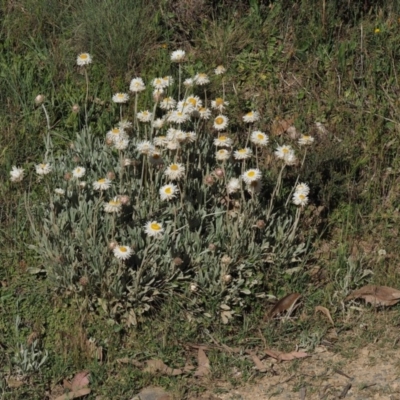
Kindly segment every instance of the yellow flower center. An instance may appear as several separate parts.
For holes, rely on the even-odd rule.
[[[226,141],[227,139],[227,137],[225,136],[220,136],[218,139],[221,141]]]
[[[120,133],[120,129],[118,128],[113,128],[111,132],[113,133],[111,134],[119,134]]]
[[[162,228],[161,227],[158,223],[151,223],[150,227],[151,227],[152,230],[158,231]]]
[[[81,172],[81,168],[77,167],[79,168],[76,168],[76,172],[79,173]]]
[[[196,106],[197,102],[198,101],[194,98],[190,98],[189,97],[188,102],[194,106]]]
[[[80,57],[82,59],[87,59],[88,58],[87,54],[81,54]]]
[[[166,189],[165,187],[165,193],[168,194],[172,194],[172,190],[171,187],[167,187]]]
[[[286,147],[285,146],[282,150],[282,152],[286,154],[289,153],[289,149]]]
[[[302,200],[303,200],[307,197],[303,194],[299,194],[299,198]]]
[[[155,85],[156,84],[158,85],[162,83],[161,79],[156,79],[155,81]]]
[[[251,178],[255,176],[255,171],[249,171],[247,175],[249,175],[247,176]]]
[[[311,137],[308,135],[303,135],[303,139],[309,140],[308,139]]]
[[[208,76],[204,73],[199,73],[198,77],[199,75],[199,78],[205,78]]]
[[[103,178],[101,179],[99,179],[98,182],[100,184],[105,183],[105,179]]]
[[[245,150],[247,149],[239,149],[238,152],[243,154],[244,153],[248,152]]]
[[[179,166],[175,164],[174,164],[170,166],[170,169],[174,171],[177,171],[179,168]]]
[[[183,114],[182,112],[177,112],[177,114],[180,118]]]
[[[257,138],[261,140],[264,139],[264,135],[263,135],[259,133],[257,136]]]
[[[127,252],[127,248],[123,246],[121,246],[120,245],[119,250],[124,253]]]
[[[219,106],[223,105],[224,104],[224,100],[221,98],[217,98],[215,101],[216,105]]]
[[[205,107],[201,107],[199,111],[201,112],[205,112],[206,110],[206,108]]]
[[[218,125],[222,125],[224,122],[224,118],[220,117],[218,117],[215,119],[215,123]]]
[[[113,200],[109,201],[109,204],[112,206],[118,206],[120,205],[120,201],[116,200]]]

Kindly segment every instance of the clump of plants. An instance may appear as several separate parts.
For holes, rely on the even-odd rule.
[[[291,143],[284,142],[282,137],[270,138],[266,131],[267,126],[257,109],[247,109],[239,102],[237,110],[230,110],[230,100],[226,93],[226,68],[220,65],[209,71],[187,76],[189,68],[185,50],[176,50],[171,55],[171,74],[146,82],[140,77],[133,77],[128,92],[115,94],[112,98],[110,114],[117,107],[119,117],[107,132],[100,132],[88,114],[91,55],[84,52],[77,57],[77,64],[86,79],[86,100],[82,107],[83,127],[65,152],[54,148],[45,97],[39,95],[35,101],[44,111],[48,124],[45,139],[46,152],[31,175],[35,186],[44,190],[40,203],[27,193],[26,206],[35,242],[32,246],[42,260],[42,270],[58,292],[77,296],[86,308],[102,310],[112,320],[135,326],[147,312],[167,301],[177,302],[191,318],[220,318],[225,323],[240,315],[255,299],[266,297],[271,289],[270,278],[272,271],[282,271],[289,266],[302,261],[306,248],[298,233],[302,214],[309,201],[310,187],[301,181],[301,171],[304,165],[308,148],[313,146],[313,136],[297,134],[292,135]],[[25,168],[14,166],[10,173],[12,182],[23,185]],[[220,92],[218,96],[212,95],[209,89],[210,84]]]

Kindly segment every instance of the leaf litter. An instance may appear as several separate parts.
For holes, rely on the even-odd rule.
[[[366,304],[370,304],[376,307],[383,306],[392,306],[396,304],[400,301],[400,291],[391,287],[383,286],[367,285],[354,291],[346,297],[345,302],[354,299],[365,299]]]

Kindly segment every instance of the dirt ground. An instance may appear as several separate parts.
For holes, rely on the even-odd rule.
[[[354,358],[346,358],[339,354],[334,353],[324,346],[317,347],[310,357],[299,361],[297,368],[291,368],[290,362],[283,362],[279,363],[270,359],[262,360],[268,369],[263,378],[255,384],[243,387],[215,397],[221,400],[249,400],[274,399],[279,400],[306,399],[351,399],[358,400],[375,399],[400,400],[400,349],[395,342],[391,348],[387,348],[384,352],[378,344],[370,344],[358,350]]]

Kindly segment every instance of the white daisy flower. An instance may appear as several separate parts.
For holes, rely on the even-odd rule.
[[[15,166],[13,166],[11,171],[10,172],[10,178],[11,182],[20,182],[23,180],[24,176],[24,169],[22,168],[18,168]]]
[[[298,183],[300,184],[296,185],[295,191],[299,193],[301,193],[307,195],[310,193],[310,189],[308,185],[309,184],[303,183]]]
[[[177,103],[176,102],[172,97],[167,97],[163,99],[160,104],[160,108],[166,110],[171,110],[175,108]]]
[[[186,132],[186,141],[189,143],[193,143],[197,140],[197,136],[196,132],[192,131],[188,132]]]
[[[186,98],[186,102],[190,104],[195,109],[201,108],[202,106],[202,100],[197,96],[189,96]]]
[[[80,66],[84,66],[90,64],[92,61],[92,59],[89,53],[82,53],[78,55],[77,60],[77,65]]]
[[[105,212],[110,213],[116,213],[120,212],[122,208],[122,204],[119,198],[118,197],[114,197],[113,199],[108,202],[104,204],[104,208]]]
[[[225,99],[222,98],[216,98],[216,99],[211,101],[211,106],[212,108],[217,110],[220,112],[222,112],[225,108],[225,107],[229,105],[229,102],[223,100]]]
[[[153,237],[158,238],[162,237],[163,233],[164,233],[164,229],[161,224],[155,221],[150,221],[146,223],[144,227],[145,228],[145,232],[149,237]]]
[[[192,103],[191,103],[186,100],[182,101],[184,100],[178,102],[176,109],[178,111],[189,114],[193,112],[195,109],[195,107],[193,107]]]
[[[222,65],[220,65],[216,67],[214,71],[215,75],[221,75],[225,73],[226,72],[226,68]]]
[[[73,177],[78,178],[78,179],[83,177],[85,175],[86,171],[87,170],[83,167],[77,166],[79,167],[74,168],[73,172],[72,170]]]
[[[166,82],[162,79],[164,78],[161,77],[153,79],[152,83],[151,83],[154,88],[157,89],[165,89],[163,88],[167,87]]]
[[[253,169],[250,169],[244,172],[241,176],[244,181],[247,185],[250,185],[251,183],[261,179],[262,175],[260,170],[257,168]]]
[[[61,188],[56,188],[54,191],[55,193],[61,196],[65,195],[65,190]]]
[[[303,206],[307,205],[308,201],[308,197],[306,194],[299,192],[295,192],[293,195],[292,202],[296,205]]]
[[[200,86],[207,84],[211,81],[210,80],[207,74],[203,73],[199,73],[195,75],[194,80],[195,83]]]
[[[113,102],[118,103],[126,103],[129,99],[129,95],[125,93],[117,93],[113,95],[112,100]]]
[[[137,119],[142,122],[150,122],[152,118],[152,113],[147,110],[136,113],[138,114],[137,115]]]
[[[224,161],[228,160],[231,156],[231,152],[225,149],[221,149],[216,152],[216,160],[220,161]]]
[[[126,120],[123,120],[118,123],[118,127],[122,129],[123,130],[124,130],[128,129],[132,127],[132,123],[130,121]]]
[[[158,137],[154,137],[153,142],[155,146],[160,147],[166,147],[168,140],[166,136],[156,136]]]
[[[168,121],[180,124],[190,120],[190,115],[184,112],[180,111],[173,111],[169,117],[168,116]]]
[[[290,166],[295,165],[298,163],[298,160],[294,152],[295,151],[292,151],[286,156],[284,160],[286,165]]]
[[[170,180],[178,180],[184,177],[185,171],[185,167],[183,164],[179,163],[174,163],[169,165],[164,173]]]
[[[106,140],[110,140],[113,142],[119,139],[127,139],[128,137],[123,128],[119,127],[115,127],[108,131],[106,135]]]
[[[137,77],[135,78],[133,78],[130,83],[130,89],[128,89],[132,92],[137,93],[145,90],[145,85],[142,79],[143,78]]]
[[[283,146],[278,146],[274,153],[277,158],[280,159],[284,160],[285,159],[289,156],[290,153],[293,153],[293,150],[291,146],[287,145],[281,145]]]
[[[229,120],[226,116],[222,115],[218,115],[214,120],[214,122],[213,127],[217,130],[223,130],[228,126]]]
[[[87,184],[88,183],[84,181],[80,181],[79,183],[79,187],[82,189],[86,188]]]
[[[159,102],[162,98],[164,93],[164,89],[155,89],[153,92],[153,98],[155,102]]]
[[[314,138],[312,136],[308,135],[301,135],[301,136],[298,141],[299,145],[310,145],[314,142]]]
[[[176,50],[171,53],[171,61],[177,63],[185,61],[185,58],[186,54],[184,50],[178,49],[180,50]]]
[[[255,122],[259,120],[260,116],[258,112],[256,111],[250,111],[244,116],[243,117],[244,122],[249,123]]]
[[[236,193],[236,192],[240,190],[240,180],[237,178],[231,178],[228,182],[226,187],[227,189],[227,193],[230,194]]]
[[[243,149],[236,150],[234,153],[234,158],[237,160],[244,160],[249,159],[252,155],[252,150],[249,148],[241,148]]]
[[[255,131],[253,132],[252,133],[250,139],[253,144],[260,146],[265,146],[267,145],[269,141],[269,137],[263,132],[259,131]]]
[[[258,181],[254,181],[249,184],[246,185],[246,189],[249,193],[253,195],[256,194],[260,193],[262,188],[262,184],[261,180],[256,180]]]
[[[36,172],[39,175],[46,175],[50,173],[52,169],[51,165],[48,163],[42,163],[35,166]]]
[[[173,85],[174,81],[174,80],[172,76],[165,76],[161,79],[163,79],[165,86],[166,87]]]
[[[161,200],[163,201],[166,200],[168,201],[176,197],[176,195],[178,192],[178,188],[176,185],[172,184],[168,184],[163,186],[162,186],[159,191]]]
[[[187,88],[193,87],[194,85],[194,80],[191,78],[187,78],[183,83],[183,85]]]
[[[127,149],[127,148],[129,144],[129,140],[127,139],[120,138],[114,141],[114,145],[115,149],[122,151]]]
[[[117,259],[122,260],[126,260],[130,258],[133,254],[133,251],[131,247],[127,246],[116,246],[113,250],[114,255]]]
[[[218,147],[231,147],[233,143],[233,140],[227,136],[223,135],[215,139],[214,140],[214,145]]]
[[[149,141],[142,141],[137,143],[136,147],[140,154],[150,154],[155,151],[155,148],[153,144]]]
[[[103,178],[94,182],[93,185],[94,190],[105,190],[110,189],[112,181],[107,178]]]
[[[198,111],[201,119],[208,120],[211,116],[211,110],[207,108],[203,107],[201,107]]]
[[[169,150],[176,150],[180,148],[181,146],[179,141],[175,140],[169,140],[167,143],[166,148]]]
[[[154,123],[152,124],[153,128],[158,130],[162,128],[163,127],[165,122],[164,119],[160,118],[158,118],[152,122]]]

